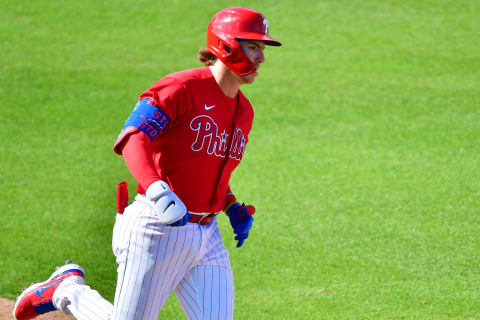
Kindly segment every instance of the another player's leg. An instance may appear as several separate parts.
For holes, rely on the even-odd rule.
[[[233,319],[234,296],[233,275],[230,266],[228,253],[224,245],[215,222],[210,226],[203,227],[206,244],[204,247],[204,256],[196,267],[190,270],[181,282],[175,287],[175,292],[186,315],[188,320],[201,319]]]

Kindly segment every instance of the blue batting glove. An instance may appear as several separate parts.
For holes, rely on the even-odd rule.
[[[246,239],[248,238],[249,232],[252,226],[253,222],[253,218],[252,216],[255,212],[255,207],[251,205],[246,206],[243,202],[242,206],[238,203],[234,203],[228,207],[227,212],[226,212],[230,220],[230,223],[236,235],[235,240],[239,241],[237,242],[237,248],[241,247]]]
[[[187,211],[183,218],[173,223],[168,225],[169,226],[177,227],[186,225],[188,222],[190,218],[190,215],[188,211]]]

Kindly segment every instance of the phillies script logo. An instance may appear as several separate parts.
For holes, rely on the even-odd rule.
[[[207,154],[211,155],[213,154],[219,157],[225,157],[228,153],[228,157],[238,160],[241,160],[245,151],[246,144],[246,140],[241,129],[235,128],[231,142],[227,153],[227,140],[228,134],[224,131],[219,135],[217,124],[209,116],[201,115],[193,119],[190,124],[190,128],[197,133],[196,139],[192,146],[192,151],[199,151],[206,150]]]

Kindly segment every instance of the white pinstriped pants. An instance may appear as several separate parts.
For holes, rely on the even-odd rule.
[[[157,319],[161,308],[174,289],[187,319],[197,320],[212,319],[233,319],[234,292],[232,271],[230,265],[228,253],[224,246],[215,219],[207,226],[190,223],[182,227],[171,227],[159,224],[151,207],[140,201],[136,201],[127,207],[123,215],[117,215],[113,236],[112,245],[118,264],[118,276],[114,306],[106,300],[96,291],[85,285],[73,284],[65,286],[58,294],[67,297],[71,303],[67,308],[79,320],[112,319],[132,320],[137,319]]]

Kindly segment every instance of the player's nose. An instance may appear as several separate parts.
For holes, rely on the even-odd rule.
[[[257,63],[261,63],[265,62],[265,56],[263,50],[258,50],[256,57],[256,61]]]

